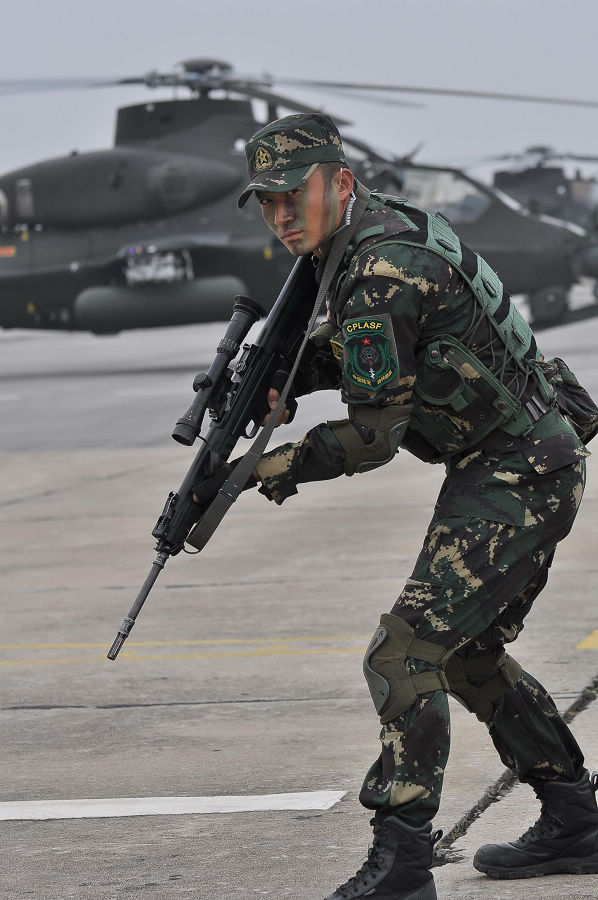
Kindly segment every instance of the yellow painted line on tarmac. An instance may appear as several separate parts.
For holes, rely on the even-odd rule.
[[[598,629],[591,632],[583,641],[578,644],[576,649],[598,649]]]
[[[0,667],[22,666],[31,665],[51,665],[62,664],[98,662],[103,661],[107,658],[105,656],[101,657],[94,657],[74,659],[34,659],[12,660],[0,660]]]
[[[315,635],[272,639],[246,638],[134,642],[125,645],[120,657],[123,661],[141,661],[261,657],[326,655],[364,653],[365,643],[357,647],[293,647],[298,643],[314,642],[363,641],[367,640],[367,635]],[[106,655],[83,657],[76,658],[66,657],[23,658],[0,659],[0,667],[32,665],[59,665],[106,662]],[[96,649],[100,647],[108,649],[108,644],[85,643],[73,644],[43,643],[45,644],[22,644],[0,645],[1,650]],[[245,645],[248,649],[220,650],[213,652],[181,653],[139,653],[136,648],[148,649],[153,648],[207,646],[223,646],[234,646]]]

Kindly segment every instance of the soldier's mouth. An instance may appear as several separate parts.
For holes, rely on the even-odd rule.
[[[302,234],[301,230],[294,229],[283,233],[281,237],[283,241],[295,240],[299,238]]]

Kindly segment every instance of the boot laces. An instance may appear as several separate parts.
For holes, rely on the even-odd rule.
[[[370,822],[374,829],[374,837],[372,846],[368,850],[367,858],[362,866],[355,875],[337,889],[337,893],[344,898],[350,898],[352,894],[358,889],[368,885],[371,876],[382,868],[382,851],[380,847],[380,841],[385,829],[384,822],[380,823],[373,819]]]
[[[541,814],[538,820],[517,840],[525,844],[541,839],[554,837],[562,828],[562,824],[546,807],[542,806]]]

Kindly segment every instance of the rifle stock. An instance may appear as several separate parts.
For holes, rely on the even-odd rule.
[[[194,381],[196,397],[183,416],[177,421],[172,436],[177,442],[192,446],[197,437],[201,437],[201,446],[178,490],[169,494],[162,512],[152,532],[157,541],[155,548],[158,554],[143,585],[121,627],[107,655],[110,660],[115,660],[159,574],[169,557],[183,550],[187,537],[208,510],[193,501],[192,488],[211,477],[217,469],[227,462],[240,438],[252,438],[261,426],[263,404],[273,375],[281,364],[292,363],[306,331],[317,290],[312,263],[310,257],[301,257],[294,265],[254,344],[243,344],[241,355],[232,372],[228,365],[237,355],[243,341],[261,313],[260,307],[248,298],[239,297],[235,299],[233,315],[208,372],[199,374]],[[205,411],[209,411],[211,422],[205,434],[200,435]]]

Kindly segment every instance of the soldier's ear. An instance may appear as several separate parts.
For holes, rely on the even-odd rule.
[[[339,196],[341,200],[348,198],[353,190],[354,184],[354,176],[350,169],[341,166],[339,173],[338,190],[339,188]]]

